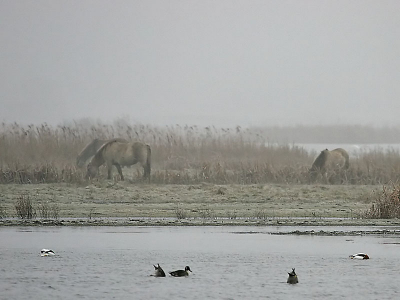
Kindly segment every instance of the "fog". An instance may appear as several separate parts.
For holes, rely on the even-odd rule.
[[[176,1],[172,0],[136,1],[130,0],[108,1],[99,0],[87,1],[29,1],[1,0],[0,5],[0,122],[6,122],[59,124],[66,121],[88,119],[110,121],[120,118],[153,125],[178,124],[228,126],[255,126],[313,124],[340,124],[399,125],[400,95],[400,1],[392,1],[271,1],[261,0],[225,1]]]

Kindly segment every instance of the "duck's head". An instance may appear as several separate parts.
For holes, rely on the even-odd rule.
[[[192,272],[189,266],[186,266],[185,269],[186,273],[188,271]]]

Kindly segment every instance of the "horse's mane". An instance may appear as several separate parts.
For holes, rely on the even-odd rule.
[[[95,157],[99,155],[103,155],[102,154],[105,148],[106,149],[108,146],[109,148],[109,145],[114,143],[119,141],[117,140],[119,139],[113,139],[103,144],[98,150],[95,155]]]
[[[90,148],[94,145],[93,144],[97,143],[97,140],[99,139],[94,139],[83,148],[78,155],[78,159],[80,159],[88,150]]]
[[[103,155],[104,150],[110,146],[112,144],[116,142],[119,142],[120,139],[116,138],[117,139],[113,139],[105,143],[98,149],[96,153],[93,157],[91,161],[92,162],[97,162],[100,164],[104,162]]]
[[[77,157],[76,162],[78,166],[82,166],[90,157],[94,156],[101,146],[110,141],[114,140],[120,142],[126,142],[128,141],[122,138],[106,139],[101,139],[95,138],[89,143],[85,146],[83,150],[79,153]]]
[[[105,141],[96,138],[86,145],[84,149],[79,153],[76,160],[78,165],[83,165],[88,158],[94,154],[99,145],[99,143],[103,143]]]

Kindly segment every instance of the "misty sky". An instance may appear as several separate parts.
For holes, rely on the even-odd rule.
[[[87,118],[109,122],[121,117],[136,122],[156,125],[175,124],[230,126],[336,124],[399,125],[400,95],[400,1],[347,1],[274,1],[262,0],[224,1],[122,0],[112,1],[92,0],[38,1],[0,0],[0,121],[38,124],[45,122],[52,124]]]

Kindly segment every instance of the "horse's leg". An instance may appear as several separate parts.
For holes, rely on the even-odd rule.
[[[107,163],[108,177],[107,177],[109,180],[112,179],[112,167],[113,165],[109,163]]]
[[[122,181],[124,180],[124,175],[123,177],[121,166],[119,164],[115,164],[116,167],[118,171]]]
[[[145,179],[149,176],[147,174],[147,170],[146,166],[143,166],[144,171],[143,175],[143,179]]]
[[[141,167],[142,166],[144,171],[143,175],[143,179],[146,179],[147,175],[147,171],[146,164],[145,163],[141,163]]]
[[[324,177],[325,184],[330,184],[330,176],[332,175],[328,174],[328,170],[325,169],[323,175],[323,179]]]

